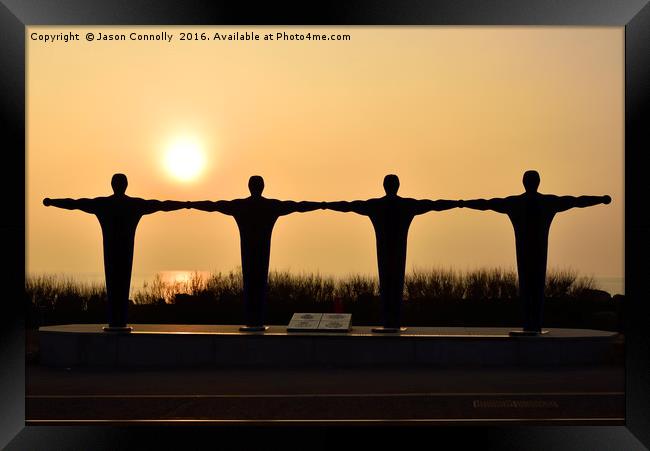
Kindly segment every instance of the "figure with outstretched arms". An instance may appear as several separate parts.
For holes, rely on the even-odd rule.
[[[558,196],[539,193],[537,190],[540,183],[540,177],[537,171],[529,170],[523,176],[524,193],[504,198],[480,199],[461,201],[461,207],[483,210],[490,210],[508,215],[514,229],[519,286],[519,294],[523,309],[523,332],[514,331],[510,334],[536,335],[542,333],[542,322],[549,230],[555,214],[574,208],[582,208],[611,202],[610,196]]]
[[[401,316],[401,307],[403,295],[408,231],[414,217],[431,211],[442,211],[458,207],[458,201],[452,200],[418,200],[410,198],[404,198],[397,195],[400,183],[396,175],[390,174],[385,176],[383,184],[386,195],[382,197],[365,200],[328,202],[324,205],[328,209],[343,212],[352,212],[369,217],[374,228],[376,240],[380,295],[383,308],[383,327],[373,329],[374,332],[383,332],[394,333],[404,329],[400,328]]]
[[[108,327],[104,327],[104,331],[131,331],[127,324],[128,299],[130,286],[136,228],[142,216],[161,211],[172,211],[188,207],[188,202],[149,200],[127,196],[125,192],[128,185],[127,177],[123,174],[113,174],[111,182],[114,194],[106,197],[74,199],[55,199],[45,198],[42,203],[46,206],[51,206],[71,210],[78,210],[95,215],[99,221],[102,231],[105,278],[108,302]]]
[[[239,230],[240,238],[244,299],[244,317],[245,325],[239,329],[245,331],[262,331],[266,330],[264,323],[268,285],[268,275],[272,232],[277,219],[282,216],[298,212],[309,212],[323,207],[323,202],[307,202],[285,201],[263,197],[264,181],[261,176],[251,176],[248,185],[251,195],[246,198],[230,200],[189,202],[192,208],[208,212],[219,212],[234,217]]]

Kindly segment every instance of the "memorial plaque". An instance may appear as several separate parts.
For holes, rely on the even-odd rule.
[[[316,331],[322,318],[323,314],[319,313],[294,313],[290,322],[287,328],[287,332],[299,332],[303,331],[311,332]]]
[[[340,314],[323,314],[318,328],[319,331],[337,331],[346,332],[350,330],[351,314]]]
[[[351,314],[332,314],[310,313],[295,313],[292,318],[287,328],[287,332],[347,332],[350,330]]]

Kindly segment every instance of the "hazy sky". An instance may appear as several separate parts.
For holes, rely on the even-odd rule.
[[[308,27],[169,27],[28,27],[27,32],[27,269],[30,273],[51,272],[78,274],[103,271],[100,227],[94,215],[42,206],[43,197],[93,197],[111,194],[110,175],[121,171],[129,176],[129,196],[180,200],[229,199],[248,196],[247,178],[255,173],[265,177],[265,197],[299,200],[351,200],[382,196],[383,175],[395,172],[401,179],[400,196],[417,198],[450,199],[505,196],[522,192],[521,176],[527,168],[541,173],[540,192],[564,195],[612,195],[612,204],[558,213],[551,229],[548,267],[575,268],[584,275],[623,276],[624,148],[624,29],[620,27]],[[329,274],[376,273],[374,237],[370,220],[352,213],[318,211],[279,218],[273,235],[271,268]],[[134,274],[147,274],[165,270],[229,270],[240,264],[238,232],[233,218],[216,213],[185,210],[144,216],[136,236]],[[463,270],[486,266],[515,267],[514,236],[507,215],[457,209],[417,216],[410,229],[407,268],[451,267]],[[274,33],[349,33],[350,41],[178,41],[180,32],[228,33],[237,32]],[[189,142],[206,157],[202,172],[192,180],[179,181],[165,165],[166,154],[179,140]],[[31,33],[53,34],[77,32],[82,40],[71,42],[30,40]],[[165,32],[174,35],[172,41],[129,41],[129,33],[152,34]],[[87,33],[125,33],[127,41],[85,41]]]

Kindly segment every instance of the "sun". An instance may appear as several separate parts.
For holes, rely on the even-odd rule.
[[[204,169],[205,165],[205,155],[201,147],[197,141],[192,139],[180,139],[173,142],[168,148],[165,154],[164,165],[167,171],[171,176],[180,181],[186,182],[194,180],[200,176]]]

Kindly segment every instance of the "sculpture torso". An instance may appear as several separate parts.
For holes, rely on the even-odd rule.
[[[407,199],[396,196],[390,197],[386,196],[378,199],[369,199],[365,205],[368,211],[368,215],[374,227],[376,238],[377,253],[380,269],[386,264],[397,268],[404,267],[406,258],[408,231],[415,214],[412,199]]]
[[[280,214],[281,201],[273,199],[268,199],[261,197],[250,197],[245,199],[238,199],[231,201],[231,207],[233,211],[233,216],[238,226],[240,234],[242,258],[247,257],[257,254],[263,257],[268,261],[270,249],[272,233],[274,226]]]
[[[132,256],[136,229],[140,219],[143,215],[144,199],[134,198],[125,195],[123,196],[112,196],[95,198],[95,214],[99,221],[102,229],[104,248],[104,254],[117,254],[125,252]]]
[[[549,233],[551,224],[556,213],[552,199],[555,197],[537,193],[530,194],[526,193],[520,195],[508,197],[509,207],[508,215],[514,228],[517,254],[518,265],[536,264],[546,266]]]

